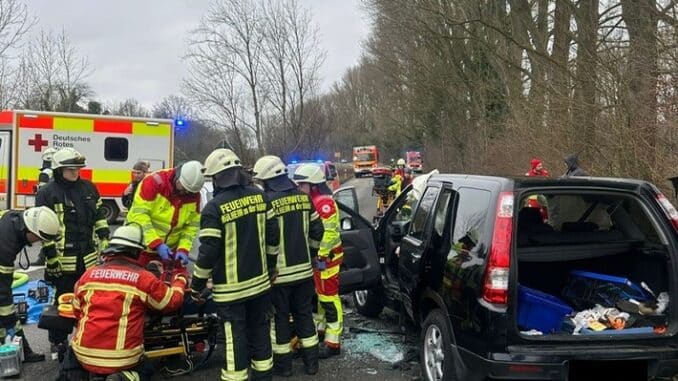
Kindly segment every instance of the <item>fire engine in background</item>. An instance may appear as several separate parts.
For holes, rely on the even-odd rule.
[[[151,171],[172,166],[173,162],[173,121],[169,119],[155,119],[52,112],[41,112],[22,110],[0,111],[0,209],[22,209],[34,205],[37,181],[42,162],[41,153],[49,147],[59,148],[72,147],[86,157],[87,167],[80,171],[81,176],[92,181],[98,188],[109,222],[115,221],[122,210],[121,195],[131,179],[131,168],[138,160],[145,160],[151,163]]]
[[[412,170],[413,172],[420,173],[423,171],[423,164],[421,152],[417,151],[406,151],[406,166]]]
[[[377,167],[379,158],[377,147],[373,145],[368,146],[361,146],[353,147],[353,164],[354,174],[356,178],[361,177],[366,174],[371,174],[373,169]]]

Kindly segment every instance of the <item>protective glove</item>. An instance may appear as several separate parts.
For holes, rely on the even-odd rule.
[[[170,260],[171,250],[168,245],[167,245],[163,243],[156,247],[156,250],[162,261],[166,261]]]
[[[52,281],[61,278],[62,276],[61,264],[58,258],[50,258],[46,260],[45,277],[45,281]]]
[[[316,257],[314,261],[314,268],[320,271],[322,271],[326,269],[327,267],[327,265],[324,259],[325,258]]]
[[[14,338],[15,335],[16,337],[16,329],[13,327],[6,329],[6,336],[10,338]]]
[[[182,252],[177,252],[175,255],[175,260],[180,261],[183,266],[184,266],[188,265],[189,261],[188,255],[186,253]]]

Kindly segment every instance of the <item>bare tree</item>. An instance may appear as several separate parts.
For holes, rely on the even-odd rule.
[[[164,98],[153,106],[152,113],[153,117],[158,118],[168,118],[166,119],[182,118],[189,119],[195,115],[193,108],[189,100],[184,97],[175,95],[171,95]]]
[[[20,67],[22,80],[24,84],[23,91],[20,101],[22,107],[32,109],[54,111],[81,112],[85,110],[85,106],[79,105],[85,98],[93,94],[86,80],[91,73],[87,58],[79,56],[76,49],[71,43],[63,29],[60,34],[56,35],[48,31],[41,31],[29,44],[21,59]]]
[[[151,115],[149,111],[135,98],[128,98],[124,100],[116,103],[106,108],[107,111],[105,113],[118,116],[139,117],[150,117]]]
[[[18,99],[22,83],[18,66],[12,53],[20,47],[26,34],[35,22],[35,19],[29,16],[27,6],[23,3],[17,0],[0,0],[0,106],[3,108],[11,107]]]
[[[246,102],[239,105],[247,107],[247,114],[237,122],[250,129],[253,133],[260,156],[265,153],[264,134],[262,123],[262,112],[267,94],[267,90],[263,78],[263,22],[259,1],[253,0],[223,0],[212,3],[207,15],[201,22],[201,26],[192,32],[191,47],[188,57],[195,70],[199,70],[206,74],[207,68],[224,65],[223,69],[236,75],[227,79],[237,87],[244,86],[247,90]],[[233,86],[220,79],[221,84],[212,84],[216,87],[227,88]],[[188,81],[196,79],[194,75]]]

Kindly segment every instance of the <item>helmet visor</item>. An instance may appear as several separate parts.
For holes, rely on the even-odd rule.
[[[84,167],[85,165],[85,157],[83,156],[79,156],[77,157],[65,160],[60,162],[60,165],[64,167]]]
[[[39,232],[39,236],[42,240],[47,241],[58,241],[62,238],[61,237],[60,233],[54,234],[47,233],[41,230]]]

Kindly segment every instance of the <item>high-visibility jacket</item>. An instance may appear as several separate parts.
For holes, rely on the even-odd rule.
[[[388,188],[389,191],[395,192],[396,196],[397,196],[401,193],[402,185],[402,179],[401,175],[396,173],[391,180],[391,181]]]
[[[276,265],[280,239],[278,222],[274,211],[264,192],[255,186],[243,186],[239,185],[223,189],[217,189],[212,200],[206,204],[201,216],[199,237],[200,241],[199,254],[193,270],[192,289],[201,292],[210,276],[213,280],[213,297],[215,302],[221,303],[240,302],[260,295],[270,290],[269,272],[273,271]]]
[[[144,231],[144,239],[146,244],[150,249],[154,249],[162,243],[166,244],[177,252],[189,253],[199,228],[200,218],[200,193],[181,195],[175,194],[175,169],[166,169],[157,171],[143,179],[135,194],[133,204],[126,218],[127,222],[134,222],[140,224]]]
[[[322,222],[309,196],[295,188],[285,191],[275,191],[271,190],[266,193],[269,198],[278,221],[280,232],[280,248],[276,268],[278,273],[274,284],[289,284],[312,278],[313,274],[312,265],[312,259],[317,256],[318,251],[324,230]]]
[[[98,254],[93,237],[95,233],[99,239],[107,239],[110,233],[105,212],[102,206],[102,201],[96,187],[92,182],[81,178],[74,182],[66,181],[57,171],[53,180],[39,190],[36,196],[36,206],[47,206],[55,212],[61,223],[61,239],[56,242],[52,241],[43,244],[43,252],[47,258],[58,257],[62,272],[66,274],[72,274],[81,273],[86,269],[95,265],[98,259]],[[84,266],[78,267],[78,261],[84,262]]]
[[[88,269],[74,286],[73,308],[77,323],[76,331],[71,342],[72,349],[83,368],[93,373],[108,374],[131,368],[138,364],[144,352],[143,342],[144,318],[147,309],[168,312],[179,308],[182,304],[186,280],[182,277],[175,277],[170,287],[149,272],[136,264],[131,258],[117,256],[107,260],[104,264]]]
[[[339,273],[339,268],[343,258],[343,248],[340,233],[340,220],[338,207],[332,197],[318,192],[313,192],[311,195],[312,201],[323,223],[324,231],[320,244],[318,254],[318,260],[324,260],[326,263],[326,270],[321,271],[321,277],[325,279],[329,278]]]

